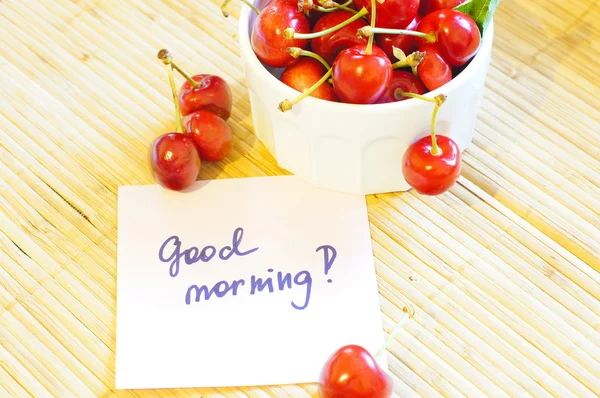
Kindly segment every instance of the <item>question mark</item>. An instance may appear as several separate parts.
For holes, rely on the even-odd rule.
[[[337,251],[333,246],[327,245],[322,245],[316,249],[316,252],[319,252],[319,250],[323,250],[324,258],[324,272],[327,276],[337,256]],[[330,283],[332,282],[332,279],[328,279],[327,282]]]

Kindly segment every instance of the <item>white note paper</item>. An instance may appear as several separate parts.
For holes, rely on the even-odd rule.
[[[360,344],[374,354],[383,342],[383,332],[365,198],[317,188],[294,176],[199,181],[185,192],[169,191],[157,185],[120,187],[118,201],[118,244],[116,389],[131,389],[274,385],[317,382],[323,364],[334,351],[346,344]],[[387,365],[384,354],[377,362],[385,369]]]

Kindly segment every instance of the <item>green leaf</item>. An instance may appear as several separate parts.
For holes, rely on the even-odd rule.
[[[468,0],[470,1],[465,2],[454,8],[454,9],[462,12],[466,14],[470,15],[470,11],[473,5],[473,0]]]
[[[400,61],[405,61],[407,57],[405,54],[401,49],[394,46],[393,47],[393,55]]]
[[[466,3],[459,5],[455,9],[471,16],[478,26],[482,34],[491,22],[495,11],[501,0],[471,0]]]
[[[500,1],[501,0],[485,0],[478,9],[474,12],[472,16],[482,32],[484,31],[492,20],[493,19],[493,15]]]

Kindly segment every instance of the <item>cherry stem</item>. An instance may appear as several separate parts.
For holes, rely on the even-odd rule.
[[[349,0],[342,4],[337,3],[332,0],[326,0],[320,2],[321,6],[316,5],[310,0],[309,1],[313,4],[312,9],[317,11],[326,13],[333,12],[340,10],[343,10],[355,14],[358,12],[353,9],[348,7],[352,2],[354,0]],[[306,0],[299,0],[300,2],[304,2]]]
[[[376,16],[376,7],[377,1],[375,0],[371,0],[371,19],[370,26],[372,29],[375,28]],[[366,46],[365,54],[370,55],[372,52],[373,43],[374,39],[374,35],[370,35],[368,39],[367,48]]]
[[[169,79],[176,111],[177,131],[181,133],[183,132],[182,120],[180,110],[179,103],[177,95],[177,92],[173,76],[173,70],[172,66],[169,66],[168,69]]]
[[[306,50],[304,50],[298,47],[290,47],[285,50],[292,56],[292,57],[297,58],[300,56],[305,56],[313,58],[319,61],[326,69],[330,69],[330,65],[319,55],[313,52]]]
[[[305,98],[309,96],[319,87],[328,80],[332,73],[332,69],[329,69],[325,75],[321,79],[308,89],[301,94],[295,98],[291,100],[285,100],[280,103],[278,108],[281,112],[285,112],[291,110],[293,106]]]
[[[298,4],[297,2],[298,8],[298,12],[303,12],[303,11],[307,12],[314,7],[312,0],[308,0],[306,3],[305,0],[298,0]]]
[[[432,43],[436,43],[436,36],[433,34],[429,34],[421,32],[403,29],[393,29],[374,27],[370,26],[366,26],[358,30],[357,35],[360,37],[371,37],[375,34],[400,34],[414,36],[423,38]]]
[[[419,99],[427,102],[434,103],[435,105],[432,116],[431,123],[431,131],[432,147],[431,154],[435,156],[441,155],[441,151],[438,146],[436,137],[435,128],[438,112],[440,107],[446,102],[447,96],[443,94],[439,94],[432,98],[421,95],[415,93],[405,92],[397,88],[394,92],[394,97],[399,100],[403,97],[407,97]]]
[[[316,6],[312,9],[323,13],[329,13],[334,12],[340,10],[342,10],[355,14],[357,13],[357,11],[348,7],[347,6],[335,3],[336,5],[329,7]]]
[[[161,49],[157,56],[161,60],[162,60],[165,65],[170,65],[182,75],[190,84],[194,88],[199,88],[199,83],[194,80],[174,62],[171,55],[169,51],[165,49]]]
[[[284,32],[284,37],[287,39],[312,39],[326,35],[334,32],[348,25],[354,21],[360,18],[368,13],[367,9],[363,7],[360,11],[345,21],[339,24],[328,29],[322,31],[305,34],[301,33],[296,33],[293,28],[287,28]]]
[[[173,74],[173,68],[172,59],[169,51],[165,49],[161,49],[156,56],[165,63],[164,64],[168,66],[168,71],[169,81],[171,88],[174,103],[176,112],[177,132],[183,133],[182,121],[181,116],[179,101],[178,100],[177,89],[175,85]]]
[[[229,17],[230,15],[225,9],[231,1],[232,0],[226,0],[222,3],[221,8],[221,10],[224,17]],[[248,0],[239,0],[241,1],[252,9],[257,15],[261,13],[260,12],[257,7]]]
[[[395,98],[399,100],[402,97],[406,97],[415,98],[428,102],[434,103],[438,103],[438,100],[420,95],[415,93],[409,92],[405,92],[400,89],[396,89],[394,93]]]
[[[431,128],[432,148],[431,153],[434,157],[435,156],[441,155],[441,151],[438,146],[437,143],[436,135],[435,130],[436,121],[438,112],[441,105],[437,102],[434,108],[431,123]]]
[[[411,308],[405,306],[403,309],[403,313],[400,319],[394,328],[389,334],[383,344],[380,348],[375,355],[375,359],[379,358],[386,350],[391,341],[393,340],[403,327],[407,320],[414,316],[414,310]]]
[[[335,7],[333,8],[342,7],[348,7],[351,3],[352,5],[353,0],[349,0],[342,4],[340,4],[332,0],[328,0],[321,2],[321,3],[324,8],[328,8]],[[356,12],[356,10],[351,9],[351,10]]]
[[[393,69],[396,69],[405,67],[409,67],[414,68],[418,66],[423,59],[426,54],[422,52],[417,51],[412,53],[404,59],[392,64]]]

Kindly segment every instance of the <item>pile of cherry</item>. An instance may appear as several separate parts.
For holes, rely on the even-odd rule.
[[[219,76],[204,74],[190,76],[175,63],[167,50],[163,49],[158,52],[158,58],[168,67],[169,79],[176,111],[177,131],[161,135],[154,140],[149,149],[148,160],[155,180],[163,187],[177,191],[183,190],[196,181],[203,161],[220,161],[226,157],[232,146],[232,133],[227,121],[231,115],[232,105],[232,97],[230,88],[226,81]],[[186,80],[177,93],[172,70],[178,71]]]
[[[416,142],[403,154],[402,169],[406,182],[418,192],[427,195],[438,195],[450,189],[461,174],[461,154],[457,144],[449,137],[435,135],[436,114],[447,97],[442,94],[432,98],[422,95],[444,86],[463,70],[480,49],[481,31],[472,16],[454,9],[466,0],[349,0],[342,4],[329,0],[269,0],[260,11],[247,0],[242,0],[257,13],[251,32],[251,45],[258,59],[266,66],[283,69],[279,80],[300,93],[295,98],[283,100],[278,107],[281,112],[290,111],[294,105],[309,96],[329,101],[357,104],[377,104],[394,102],[414,98],[434,103],[431,124],[431,135]]]
[[[251,45],[258,59],[264,64],[274,68],[285,68],[280,81],[301,92],[318,84],[308,95],[330,101],[358,104],[386,103],[406,99],[396,89],[420,95],[437,89],[452,80],[476,54],[480,46],[481,34],[478,26],[471,16],[455,9],[463,0],[349,0],[342,4],[329,0],[270,0],[258,13],[252,28]],[[284,111],[291,109],[292,102],[281,105]]]

